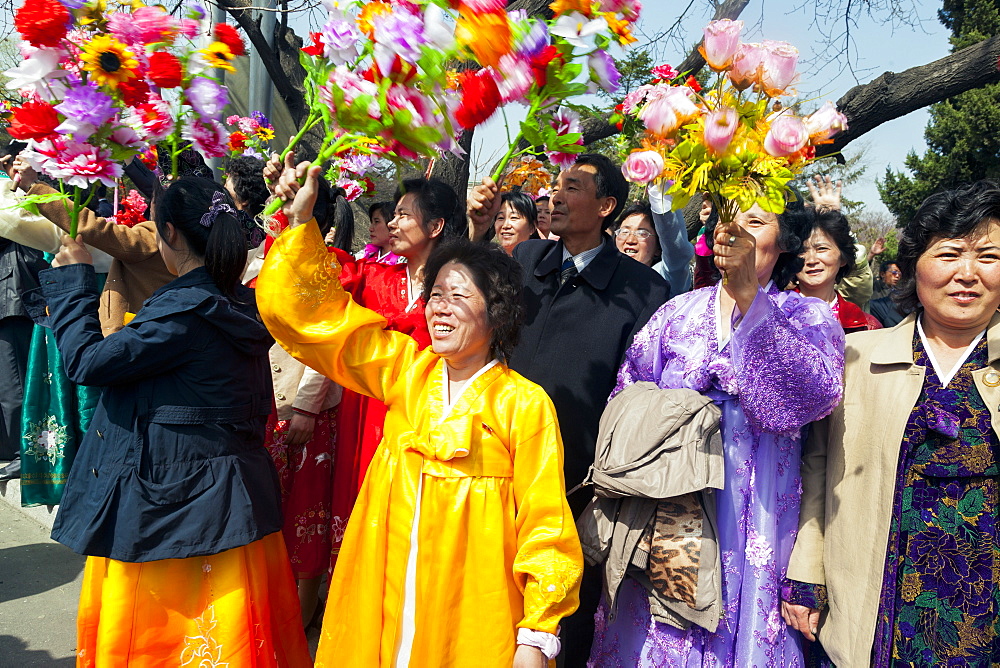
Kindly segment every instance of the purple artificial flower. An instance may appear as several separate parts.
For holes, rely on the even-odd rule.
[[[250,113],[251,118],[257,121],[258,125],[262,127],[270,127],[271,125],[268,118],[260,111],[255,110]],[[229,123],[228,118],[226,123]]]
[[[347,20],[342,12],[335,10],[331,10],[327,21],[323,26],[321,30],[320,42],[324,45],[324,56],[335,65],[349,64],[357,56],[357,44],[361,41],[362,37],[352,21]]]
[[[347,171],[359,176],[363,176],[376,162],[376,157],[369,154],[355,154],[351,153],[340,161],[340,166],[343,171]]]
[[[416,14],[396,5],[391,13],[378,16],[375,20],[375,41],[401,57],[405,61],[415,63],[421,56],[421,46],[427,43],[424,33],[424,27],[422,18]]]
[[[212,118],[219,116],[228,102],[228,93],[226,88],[207,78],[198,76],[194,78],[186,90],[187,101],[200,116]]]
[[[526,33],[517,46],[518,53],[523,57],[530,60],[533,56],[537,55],[550,44],[551,39],[548,31],[547,24],[543,21],[534,21],[530,30]]]
[[[78,86],[70,89],[61,103],[54,108],[67,118],[55,129],[62,134],[72,134],[77,141],[85,141],[95,132],[97,127],[102,125],[114,115],[113,101],[111,97],[91,86]]]
[[[59,0],[67,9],[71,10],[80,9],[86,4],[86,0]]]
[[[616,92],[619,88],[620,74],[617,69],[613,58],[605,51],[600,49],[595,51],[589,56],[588,63],[591,72],[590,76],[591,80],[595,82],[604,90],[610,93]]]

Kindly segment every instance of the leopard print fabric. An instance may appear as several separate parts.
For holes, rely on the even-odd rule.
[[[695,608],[696,601],[703,526],[703,513],[696,493],[660,500],[657,505],[649,543],[649,554],[646,572],[653,587],[659,594],[685,602],[690,608]]]

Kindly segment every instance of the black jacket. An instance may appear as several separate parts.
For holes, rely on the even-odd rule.
[[[128,326],[104,339],[98,318],[98,295],[92,266],[74,265],[43,271],[40,276],[56,340],[69,379],[79,384],[103,387],[101,397],[68,478],[51,536],[79,553],[135,562],[213,554],[252,542],[282,528],[277,474],[262,441],[272,401],[268,350],[274,341],[257,317],[253,293],[241,287],[241,303],[224,298],[204,268],[194,269],[155,291]]]
[[[514,255],[524,270],[525,322],[509,366],[545,389],[556,408],[565,450],[566,488],[572,488],[582,481],[593,461],[600,417],[616,382],[617,372],[633,336],[669,297],[669,286],[655,271],[620,253],[611,239],[606,239],[601,250],[578,276],[560,287],[559,280],[564,244],[548,240],[529,240],[517,245]]]
[[[22,303],[22,295],[38,287],[38,273],[49,266],[42,252],[13,242],[0,236],[0,320],[10,317],[29,317]]]

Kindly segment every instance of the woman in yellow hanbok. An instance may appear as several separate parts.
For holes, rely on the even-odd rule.
[[[281,234],[268,256],[257,283],[257,303],[267,327],[290,354],[346,387],[383,401],[389,407],[383,440],[369,470],[348,526],[333,580],[316,665],[344,667],[543,666],[558,653],[558,622],[577,608],[583,555],[565,495],[562,446],[554,406],[541,388],[507,368],[504,361],[515,343],[521,319],[519,266],[499,250],[456,240],[435,251],[427,265],[424,286],[432,347],[421,352],[411,337],[383,329],[384,318],[357,305],[340,286],[338,265],[311,218],[315,168],[300,189],[296,181],[305,166],[286,169],[278,189],[293,228]]]

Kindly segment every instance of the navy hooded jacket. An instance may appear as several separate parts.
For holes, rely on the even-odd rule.
[[[103,387],[102,395],[67,481],[51,536],[81,554],[138,562],[213,554],[252,542],[281,529],[280,493],[275,468],[262,442],[272,402],[268,352],[273,340],[258,318],[252,290],[242,288],[235,302],[224,297],[204,268],[194,269],[157,290],[127,327],[104,339],[98,317],[99,295],[92,266],[80,264],[41,271],[40,281],[48,306],[51,323],[68,377],[77,384]]]

